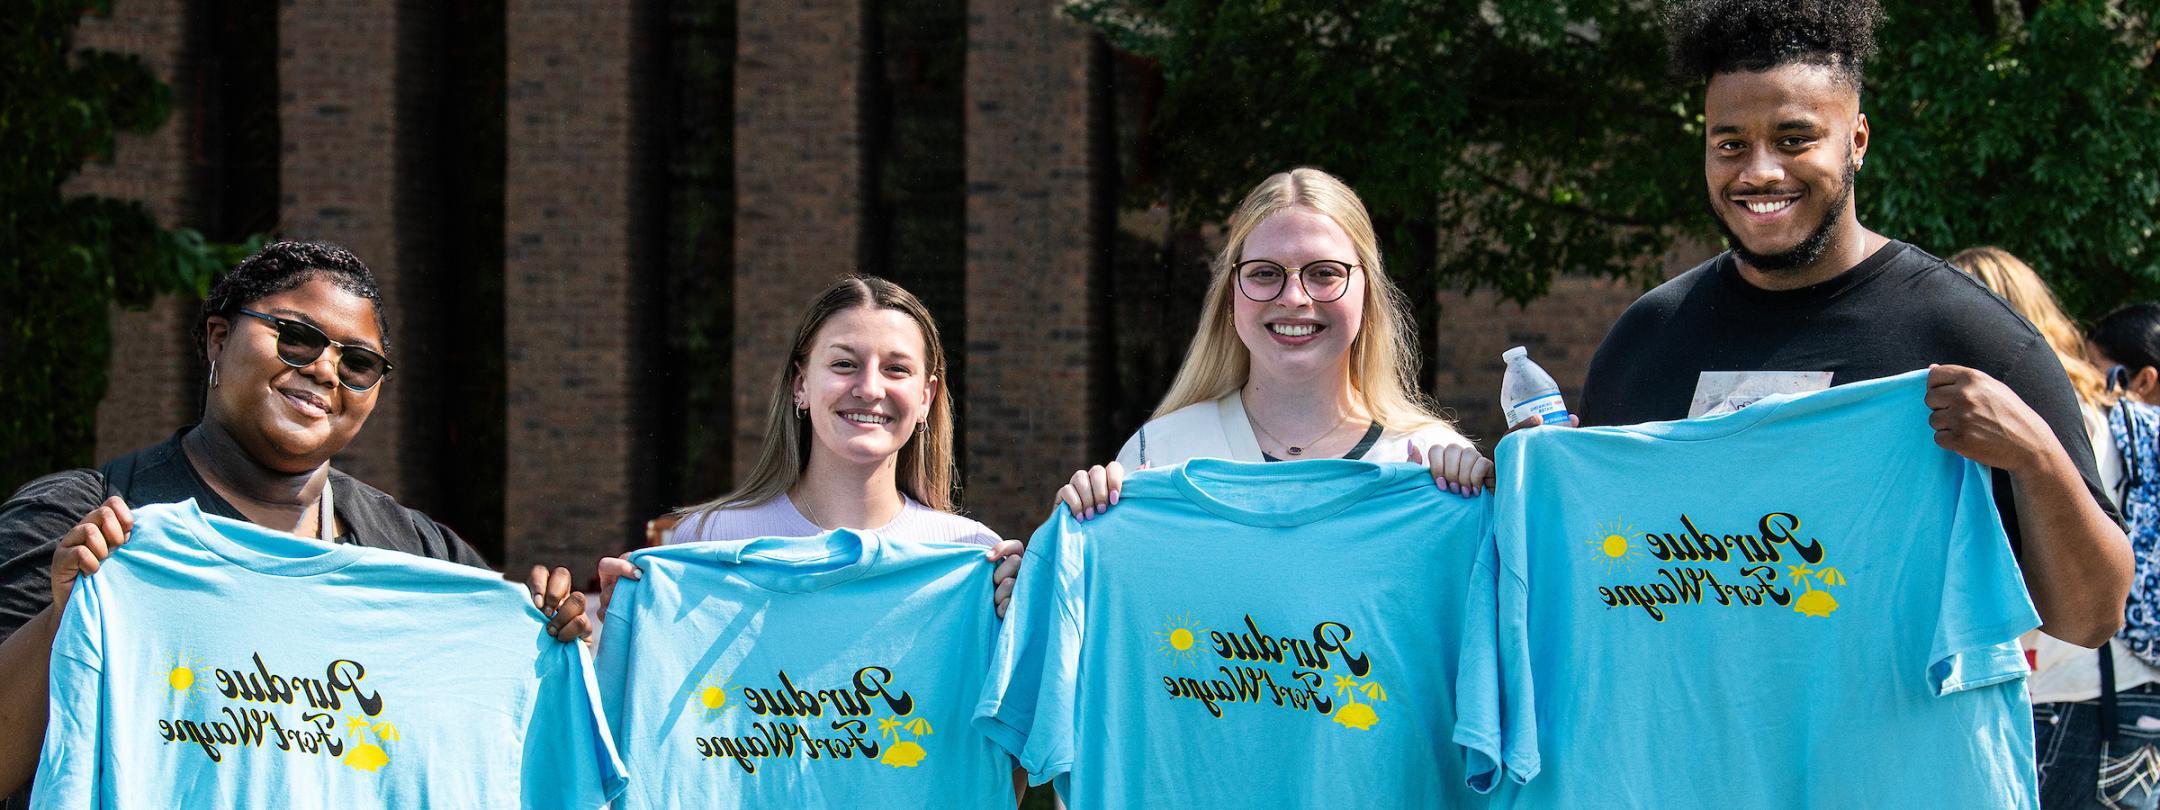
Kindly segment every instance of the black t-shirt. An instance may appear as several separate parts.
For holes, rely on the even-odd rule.
[[[2112,518],[2118,512],[2101,485],[2076,396],[2055,353],[2031,324],[1976,280],[1918,248],[1894,240],[1839,277],[1801,289],[1775,292],[1754,286],[1741,277],[1731,253],[1722,254],[1644,295],[1621,316],[1593,357],[1577,412],[1585,426],[1626,424],[1687,418],[1702,372],[1735,371],[1830,372],[1832,385],[1881,378],[1945,363],[1971,367],[2003,382],[2047,422],[2074,462],[2094,498]],[[2014,549],[2022,546],[2006,473],[1994,472],[1996,502]]]
[[[70,470],[30,481],[0,506],[0,640],[13,633],[50,603],[50,566],[57,541],[110,495],[120,495],[131,507],[195,499],[204,512],[238,520],[248,519],[210,488],[187,459],[179,443],[185,428],[167,440],[116,459],[99,468]],[[452,531],[418,511],[401,506],[387,494],[333,469],[329,475],[337,515],[347,532],[334,541],[392,550],[484,568],[489,567],[485,559]]]

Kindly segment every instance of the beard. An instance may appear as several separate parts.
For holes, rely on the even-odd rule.
[[[1822,218],[1807,236],[1788,249],[1775,253],[1758,253],[1748,248],[1729,225],[1720,206],[1712,204],[1713,218],[1724,237],[1730,251],[1756,270],[1771,273],[1809,266],[1816,262],[1826,252],[1839,219],[1851,199],[1857,168],[1850,157],[1852,149],[1848,148],[1839,190],[1831,205],[1825,208]]]

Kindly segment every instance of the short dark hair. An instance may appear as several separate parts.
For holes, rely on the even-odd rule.
[[[2087,338],[2106,355],[2134,372],[2148,366],[2160,367],[2160,303],[2144,302],[2126,305],[2097,321]]]
[[[377,281],[371,270],[347,249],[331,243],[287,241],[271,244],[245,259],[219,279],[211,289],[191,330],[198,348],[207,350],[207,318],[214,316],[232,319],[240,309],[265,297],[290,290],[316,278],[326,278],[348,293],[368,300],[373,304],[377,326],[383,337],[383,353],[390,351],[385,307]]]
[[[1857,93],[1863,85],[1863,65],[1876,54],[1875,29],[1885,16],[1877,0],[1671,0],[1663,14],[1675,74],[1685,82],[1702,82],[1718,74],[1740,71],[1761,72],[1792,63],[1829,67]]]

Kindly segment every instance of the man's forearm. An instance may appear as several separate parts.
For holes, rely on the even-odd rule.
[[[2059,446],[2031,470],[2012,473],[2013,496],[2024,541],[2022,564],[2026,582],[2042,621],[2041,629],[2057,639],[2087,647],[2097,647],[2119,630],[2134,574],[2133,557],[2123,531],[2096,505],[2079,471]]]
[[[52,646],[58,622],[54,609],[47,607],[0,644],[0,796],[12,794],[35,775],[47,722],[49,666]]]

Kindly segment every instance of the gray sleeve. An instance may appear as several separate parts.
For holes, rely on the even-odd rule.
[[[102,475],[91,469],[78,469],[46,476],[27,483],[0,507],[0,639],[10,635],[50,604],[50,569],[53,552],[61,538],[104,500],[106,486]]]

